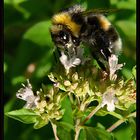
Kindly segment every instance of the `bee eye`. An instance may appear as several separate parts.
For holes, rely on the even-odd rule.
[[[59,34],[59,36],[62,40],[67,41],[68,39],[68,34],[66,32],[62,31],[60,31]]]
[[[76,43],[76,41],[77,40],[73,39],[73,42]]]
[[[80,42],[81,41],[77,38],[73,38],[73,40],[72,40],[75,45],[78,46]]]

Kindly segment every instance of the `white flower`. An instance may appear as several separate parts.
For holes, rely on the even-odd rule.
[[[29,79],[27,79],[27,86],[26,86],[23,84],[22,83],[23,88],[20,88],[16,94],[16,97],[25,101],[26,101],[26,103],[24,107],[30,109],[34,108],[34,106],[35,108],[37,104],[39,99],[41,98],[39,96],[35,96],[32,90],[32,87],[29,81]]]
[[[103,95],[101,106],[101,107],[105,107],[103,106],[107,105],[107,110],[110,111],[110,112],[115,110],[115,103],[118,101],[116,97],[115,98],[115,93],[114,92],[116,91],[112,90],[107,90],[109,91],[106,91]]]
[[[110,75],[110,80],[116,80],[117,76],[115,73],[115,72],[120,69],[125,65],[123,64],[118,64],[118,57],[116,55],[112,54],[110,58],[109,56],[109,61]]]
[[[64,54],[63,50],[61,53],[62,56],[59,58],[61,63],[62,63],[67,72],[69,73],[69,69],[72,67],[76,67],[77,64],[78,66],[81,62],[81,60],[74,55],[75,56],[73,56],[69,59],[68,60],[68,56]]]

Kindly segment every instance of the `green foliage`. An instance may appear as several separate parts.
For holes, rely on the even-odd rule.
[[[41,86],[42,81],[46,85],[53,84],[49,79],[54,79],[51,76],[47,77],[48,73],[50,73],[55,63],[55,58],[53,52],[54,47],[49,30],[51,23],[51,18],[53,14],[62,9],[76,3],[80,3],[88,9],[95,8],[121,8],[126,10],[108,15],[108,17],[117,29],[123,41],[123,50],[119,57],[119,63],[127,63],[120,72],[119,75],[123,77],[126,81],[132,79],[136,80],[136,56],[135,52],[136,46],[136,1],[134,0],[87,0],[67,1],[65,0],[55,1],[47,0],[27,0],[4,0],[4,34],[5,38],[4,55],[4,94],[5,112],[9,112],[4,117],[4,130],[5,140],[9,140],[10,138],[24,140],[40,140],[46,138],[49,140],[55,139],[52,130],[49,119],[45,121],[37,114],[31,110],[25,109],[19,109],[23,106],[23,101],[17,101],[15,95],[21,84],[29,78],[33,86],[33,91],[38,90]],[[126,104],[126,106],[117,106],[116,112],[108,112],[105,107],[98,111],[95,116],[94,121],[89,121],[81,128],[79,140],[109,140],[113,139],[120,140],[126,139],[131,140],[135,139],[136,125],[135,120],[131,118],[127,119],[128,123],[124,123],[111,133],[104,130],[110,127],[107,123],[102,124],[104,127],[98,127],[97,122],[102,122],[103,117],[105,117],[104,122],[108,122],[112,116],[112,121],[111,125],[117,120],[121,119],[137,109],[135,105]],[[72,104],[68,97],[63,93],[69,91],[69,86],[62,84],[60,86],[61,94],[64,94],[61,105],[63,117],[56,121],[52,120],[53,123],[57,125],[58,129],[57,132],[60,140],[66,140],[64,139],[74,140],[75,128],[74,124],[76,117],[83,119],[96,107],[94,105],[84,112],[77,112],[78,106],[73,109],[75,102]],[[39,130],[33,130],[32,125],[24,125],[17,122],[20,121],[27,124],[34,123],[34,128]],[[97,102],[96,98],[91,97],[84,102],[90,103],[94,98]],[[76,86],[76,82],[72,82],[73,79],[65,79],[71,82],[73,87]],[[86,83],[79,80],[79,84],[86,86]],[[80,92],[82,88],[79,88],[76,92]],[[61,76],[58,80],[62,81]],[[19,121],[15,121],[10,118],[12,118]],[[90,90],[89,94],[93,94]],[[95,81],[96,76],[93,76]],[[90,84],[94,86],[94,83]],[[123,99],[121,99],[121,100],[123,104]],[[18,137],[14,137],[18,134]],[[69,83],[65,82],[66,85]]]
[[[66,97],[62,102],[62,108],[64,109],[64,113],[61,124],[65,124],[65,123],[73,126],[74,124],[72,116],[72,112],[71,103],[68,97],[66,95]]]
[[[42,118],[38,117],[39,118],[35,121],[34,128],[35,129],[39,129],[48,124],[49,122],[49,120],[45,120],[45,122]]]
[[[123,127],[119,129],[120,130],[114,132],[114,136],[117,140],[121,140],[125,139],[130,140],[135,140],[136,138],[136,136],[134,133],[135,133],[136,128],[136,126],[134,131],[134,128],[130,127],[132,126],[130,125],[125,124],[124,126],[123,124]],[[134,135],[135,135],[134,137],[133,135]]]
[[[134,78],[134,79],[136,83],[136,66],[134,66],[132,70],[132,74]]]
[[[87,126],[82,129],[84,130],[80,132],[84,134],[79,134],[82,135],[79,139],[80,140],[95,140],[93,139],[98,140],[112,140],[112,138],[111,134],[106,132],[105,130],[97,128],[89,127],[87,127]]]
[[[37,115],[31,110],[25,109],[24,108],[22,109],[13,111],[6,113],[6,115],[12,118],[27,124],[34,123],[36,122]]]

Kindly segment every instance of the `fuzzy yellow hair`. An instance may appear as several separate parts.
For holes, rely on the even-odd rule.
[[[98,19],[99,17],[99,21],[102,28],[106,31],[108,30],[111,24],[104,16],[99,16]]]
[[[54,15],[52,19],[52,23],[55,24],[60,24],[65,25],[71,30],[73,35],[77,37],[79,36],[79,34],[81,26],[73,21],[72,20],[71,16],[67,13],[60,13],[55,15]]]

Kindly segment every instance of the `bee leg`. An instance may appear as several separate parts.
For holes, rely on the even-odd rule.
[[[95,53],[92,53],[92,54],[94,58],[97,62],[100,67],[103,71],[106,71],[106,68],[104,64],[102,64],[104,63],[100,61],[98,57]]]
[[[57,47],[56,50],[53,51],[54,59],[54,60],[57,64],[59,61],[59,59],[58,59],[61,55],[61,53],[59,49]]]
[[[106,71],[106,68],[102,62],[98,60],[96,60],[103,71]]]
[[[55,50],[53,53],[54,59],[54,60],[57,64],[57,58]]]
[[[103,48],[100,50],[102,55],[104,56],[105,60],[109,61],[108,60],[108,59],[111,55],[110,50],[109,52],[108,48]]]
[[[95,32],[95,36],[96,44],[97,48],[99,48],[99,50],[103,58],[108,61],[108,57],[112,55],[111,54],[108,48],[109,48],[109,40],[106,32],[101,29],[100,29]]]
[[[101,72],[102,80],[100,81],[103,81],[107,79],[109,74],[109,72],[107,66],[108,65],[104,65],[106,64],[100,61],[102,60],[99,60],[98,56],[95,55],[93,56],[94,58],[95,59],[102,70]]]

